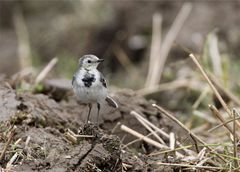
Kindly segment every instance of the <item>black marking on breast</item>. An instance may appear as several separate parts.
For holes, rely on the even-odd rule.
[[[89,87],[91,87],[92,83],[95,82],[96,79],[93,74],[91,74],[87,72],[84,76],[82,80],[84,84],[84,86]]]
[[[105,88],[107,88],[106,81],[101,73],[100,74],[100,81]]]

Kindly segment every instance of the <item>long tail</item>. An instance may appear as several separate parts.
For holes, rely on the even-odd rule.
[[[109,106],[116,108],[118,108],[118,104],[109,96],[107,96],[106,99],[105,99]]]

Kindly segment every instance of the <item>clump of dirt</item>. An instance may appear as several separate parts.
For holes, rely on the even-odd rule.
[[[20,158],[24,159],[23,164],[14,168],[15,171],[67,171],[65,172],[74,171],[96,171],[100,170],[105,171],[121,171],[121,162],[120,153],[121,155],[119,138],[115,136],[111,135],[107,135],[99,130],[95,130],[98,134],[93,136],[91,139],[86,139],[84,138],[80,140],[75,144],[73,144],[66,139],[63,134],[57,130],[50,127],[43,128],[27,127],[18,126],[18,130],[14,138],[21,138],[25,141],[29,136],[31,139],[27,147],[24,146],[25,143],[20,144],[17,149],[22,150],[22,155],[20,155]]]
[[[172,128],[151,105],[152,102],[147,101],[132,91],[128,90],[120,91],[112,95],[119,105],[119,109],[115,110],[103,105],[101,111],[102,116],[100,128],[94,124],[96,120],[96,107],[92,109],[91,123],[86,124],[85,122],[88,109],[87,106],[79,103],[74,96],[67,96],[63,99],[56,101],[50,91],[45,94],[27,92],[20,92],[12,88],[5,82],[0,82],[0,123],[1,127],[0,144],[0,150],[3,150],[9,137],[8,134],[13,125],[17,127],[14,131],[14,135],[0,163],[2,167],[6,169],[11,167],[11,170],[18,171],[80,171],[102,171],[106,172],[115,171],[143,171],[152,170],[151,159],[142,154],[137,154],[132,151],[127,151],[122,149],[122,145],[136,139],[119,129],[118,124],[122,123],[143,134],[147,134],[147,130],[130,114],[130,110],[135,110],[143,116],[147,118],[158,126],[170,129]],[[145,146],[144,150],[147,151],[153,150],[152,147],[142,142],[138,142],[134,144],[135,151]],[[17,158],[10,162],[16,153]]]

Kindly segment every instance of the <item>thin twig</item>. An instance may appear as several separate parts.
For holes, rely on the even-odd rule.
[[[192,134],[192,135],[196,140],[204,145],[211,151],[215,152],[211,147],[207,146],[207,144],[201,139],[196,135],[193,133],[181,122],[170,113],[161,107],[155,104],[153,104],[153,107],[155,107],[161,112],[176,123],[186,131],[190,134]],[[227,161],[223,158],[224,157],[219,156],[216,152],[216,154],[219,158],[225,162]]]
[[[35,80],[35,84],[37,84],[41,82],[46,76],[55,65],[58,61],[58,58],[56,57],[52,59],[44,68],[39,74],[36,78]]]

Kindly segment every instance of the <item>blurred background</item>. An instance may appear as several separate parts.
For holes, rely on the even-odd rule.
[[[0,1],[0,72],[10,76],[26,67],[33,66],[38,72],[55,57],[59,58],[57,64],[47,77],[54,78],[64,78],[71,79],[73,74],[76,69],[79,57],[85,54],[94,54],[106,60],[99,68],[107,78],[109,84],[114,87],[138,90],[140,94],[147,96],[158,91],[171,89],[171,87],[186,87],[188,80],[178,80],[191,78],[194,73],[198,72],[196,68],[192,69],[191,61],[188,57],[188,53],[194,53],[203,60],[203,64],[221,78],[232,76],[236,82],[239,78],[240,29],[240,1],[195,1],[188,3],[174,1],[108,1],[100,0],[38,1],[23,0],[19,1]],[[185,92],[155,94],[151,96],[159,100],[174,95],[177,100],[177,94],[185,99],[189,98]],[[155,87],[172,81],[180,81],[175,84]],[[213,56],[213,67],[209,67],[209,56]],[[176,102],[171,105],[168,101],[168,106],[176,108]],[[191,90],[190,99],[196,96]],[[200,95],[198,91],[196,97]]]

